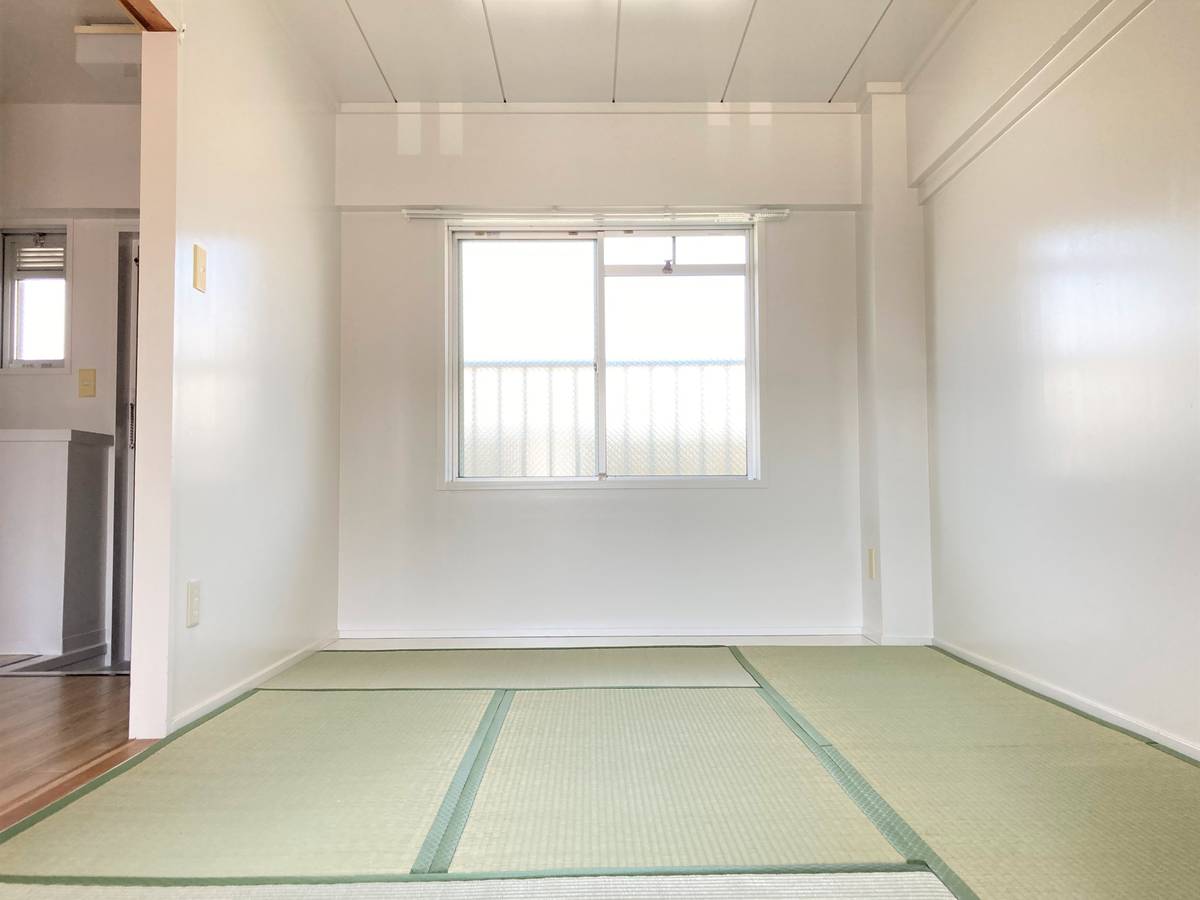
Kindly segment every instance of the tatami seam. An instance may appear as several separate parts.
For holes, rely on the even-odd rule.
[[[784,722],[805,744],[874,826],[908,862],[924,864],[940,878],[947,888],[960,900],[979,900],[978,896],[963,880],[916,832],[832,743],[819,732],[813,724],[790,704],[748,660],[738,647],[730,647],[732,654],[760,686],[759,693]]]
[[[434,823],[411,870],[411,874],[447,873],[452,861],[501,730],[516,691],[508,689],[496,691],[445,797]]]

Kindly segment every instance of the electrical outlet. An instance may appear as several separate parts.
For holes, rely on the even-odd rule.
[[[187,586],[186,595],[187,599],[186,612],[186,627],[190,628],[198,625],[200,621],[200,597],[201,593],[199,581],[188,581]]]

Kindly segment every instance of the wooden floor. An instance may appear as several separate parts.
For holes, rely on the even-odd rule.
[[[69,776],[98,758],[128,743],[129,680],[127,676],[19,676],[0,678],[0,811],[5,811]]]

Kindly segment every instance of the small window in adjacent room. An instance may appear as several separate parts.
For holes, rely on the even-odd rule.
[[[9,369],[60,369],[66,367],[68,330],[65,234],[6,234],[3,243],[3,299],[0,331],[3,347],[2,366]]]
[[[452,480],[522,482],[756,479],[755,438],[754,316],[749,229],[522,233],[453,232],[457,293],[450,346],[456,351],[448,429],[453,431],[449,469]]]

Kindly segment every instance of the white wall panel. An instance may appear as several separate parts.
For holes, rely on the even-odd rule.
[[[1191,0],[1155,0],[930,202],[934,447],[935,636],[1011,674],[1157,735],[1159,740],[1200,753],[1200,560],[1195,547],[1200,530],[1200,267],[1200,120],[1179,104],[1200,92],[1200,6]],[[957,49],[935,68],[950,85]]]
[[[263,0],[206,0],[186,5],[187,37],[147,35],[143,52],[153,47],[156,89],[176,83],[169,68],[178,53],[174,117],[168,97],[151,95],[155,123],[145,173],[153,191],[141,247],[147,254],[140,301],[139,403],[152,414],[140,416],[135,570],[132,727],[136,736],[149,737],[187,722],[332,636],[336,605],[338,409],[338,231],[332,193],[334,104],[306,58],[295,51]],[[182,617],[188,580],[201,581],[200,624],[186,629]],[[197,243],[207,249],[207,291],[192,288],[192,247]],[[174,262],[173,281],[163,267]],[[164,709],[160,686],[169,688]]]
[[[767,106],[761,113],[704,112],[684,113],[344,113],[338,116],[337,199],[341,206],[446,205],[481,207],[615,206],[774,204],[848,204],[859,202],[859,118],[856,114],[772,113]]]
[[[0,104],[0,202],[10,214],[15,210],[52,209],[136,209],[139,204],[139,168],[140,106],[123,104],[36,104]]]
[[[445,226],[437,221],[408,221],[399,213],[348,212],[343,215],[341,554],[340,626],[343,632],[466,635],[779,633],[859,628],[857,424],[854,213],[811,211],[762,228],[760,299],[764,485],[729,488],[456,491],[438,489],[444,464],[438,450],[439,390],[443,378]]]

